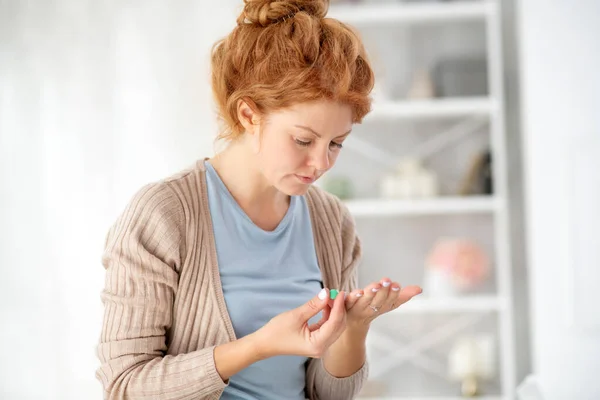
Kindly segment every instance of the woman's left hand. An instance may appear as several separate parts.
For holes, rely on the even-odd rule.
[[[347,313],[347,326],[368,326],[375,318],[395,309],[408,301],[415,296],[421,293],[422,289],[418,286],[409,286],[402,288],[398,282],[393,282],[388,278],[383,278],[381,281],[372,283],[363,289],[350,292],[347,296],[345,302]]]

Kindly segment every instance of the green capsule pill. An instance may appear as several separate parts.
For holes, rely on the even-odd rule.
[[[330,289],[330,299],[335,299],[339,292],[338,291],[334,289]]]

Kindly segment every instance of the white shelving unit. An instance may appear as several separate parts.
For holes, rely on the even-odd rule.
[[[450,396],[446,397],[441,397],[437,396],[435,397],[378,397],[377,400],[464,400],[466,397],[459,397],[455,396],[455,397]],[[506,397],[498,396],[481,396],[474,399],[479,400],[510,400]]]
[[[376,4],[372,3],[335,5],[331,7],[328,16],[338,19],[358,27],[386,23],[397,23],[448,22],[457,22],[475,19],[482,19],[496,11],[492,1],[455,1],[450,3],[434,3],[430,2],[418,3],[390,3]]]
[[[506,306],[501,297],[488,295],[486,296],[471,296],[464,298],[446,299],[442,299],[419,298],[413,299],[399,308],[395,310],[395,313],[435,313],[442,312],[457,313],[478,312],[501,311],[505,310]]]
[[[466,397],[451,397],[453,396],[446,397],[442,397],[436,396],[438,397],[378,397],[377,400],[464,400]],[[474,399],[479,400],[510,400],[506,397],[498,396],[481,396]]]
[[[488,116],[496,110],[496,105],[493,99],[485,98],[466,98],[464,99],[459,98],[455,99],[445,99],[385,102],[375,103],[372,111],[365,119],[366,123],[374,120],[389,119],[408,119],[412,120],[423,119],[435,119],[451,117],[477,116],[479,115]]]
[[[350,212],[356,217],[379,217],[402,216],[437,215],[459,214],[492,213],[503,204],[501,200],[494,197],[476,196],[466,198],[456,197],[442,197],[433,199],[413,200],[373,199],[350,200],[345,202]]]
[[[496,289],[494,293],[441,300],[429,298],[414,299],[401,307],[393,315],[446,313],[471,315],[495,313],[497,317],[497,333],[499,341],[498,355],[500,367],[499,376],[501,395],[476,397],[481,400],[515,400],[515,380],[514,319],[512,309],[512,301],[507,180],[507,159],[505,143],[502,49],[500,25],[500,0],[421,2],[379,2],[370,0],[356,4],[334,4],[330,7],[329,16],[350,24],[359,29],[380,30],[406,25],[433,24],[457,24],[474,21],[483,23],[485,31],[485,42],[487,55],[488,97],[473,97],[420,100],[376,101],[372,113],[365,119],[364,123],[404,120],[419,122],[448,118],[467,118],[482,116],[488,119],[490,144],[493,161],[494,196],[456,197],[443,197],[425,200],[412,200],[355,199],[346,201],[349,210],[357,219],[386,218],[403,218],[417,216],[434,216],[488,214],[493,225]],[[443,328],[428,344],[418,344],[405,346],[413,356],[399,353],[400,364],[410,357],[417,358],[424,347],[449,334]],[[463,397],[368,397],[379,400],[457,400]],[[423,369],[443,376],[442,368],[423,356],[418,362]],[[469,324],[468,319],[454,323],[456,330]],[[393,366],[394,360],[388,360],[386,365]],[[391,339],[377,336],[384,342]],[[401,351],[403,346],[399,345],[395,352]]]

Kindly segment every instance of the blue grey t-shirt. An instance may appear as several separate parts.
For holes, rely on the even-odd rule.
[[[275,230],[265,231],[254,224],[237,203],[212,166],[206,161],[207,190],[216,246],[219,269],[225,300],[237,338],[241,338],[261,328],[274,316],[302,305],[321,290],[321,273],[318,266],[310,217],[306,199],[302,196],[292,196],[288,211]],[[294,356],[277,356],[253,364],[232,377],[221,398],[228,400],[260,400],[304,399],[306,357]],[[317,322],[319,314],[310,321]]]

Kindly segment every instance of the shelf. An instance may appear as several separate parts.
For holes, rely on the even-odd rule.
[[[500,204],[498,200],[490,196],[470,196],[468,197],[443,197],[431,199],[415,200],[371,199],[364,199],[348,200],[344,202],[352,215],[356,217],[379,217],[405,215],[407,216],[426,215],[453,214],[493,213]]]
[[[504,303],[500,297],[488,295],[483,296],[479,295],[477,296],[468,296],[456,298],[435,298],[419,297],[412,299],[395,310],[394,313],[428,313],[449,312],[453,313],[478,312],[501,311]]]
[[[449,351],[455,339],[483,328],[497,338],[497,371],[492,390],[477,400],[511,400],[515,398],[517,357],[514,334],[515,310],[510,293],[514,285],[509,208],[511,204],[504,190],[496,190],[492,195],[461,196],[458,190],[439,197],[420,199],[388,199],[380,197],[379,184],[383,171],[394,171],[402,157],[416,153],[419,158],[427,158],[436,152],[436,169],[445,171],[442,177],[447,185],[463,176],[462,167],[455,160],[469,160],[474,150],[483,146],[492,153],[495,169],[494,188],[503,189],[509,185],[510,165],[506,143],[505,74],[503,48],[503,16],[501,0],[418,1],[414,0],[339,0],[331,3],[328,15],[352,26],[366,38],[366,51],[377,56],[377,66],[386,76],[374,90],[372,109],[364,119],[360,135],[349,137],[346,147],[349,151],[339,174],[357,178],[355,193],[370,197],[355,197],[344,201],[351,215],[364,230],[372,255],[381,251],[382,261],[423,270],[412,261],[430,246],[431,238],[448,235],[473,235],[493,250],[490,261],[497,273],[491,289],[454,298],[439,298],[422,282],[425,292],[390,313],[392,325],[426,322],[420,334],[401,336],[389,325],[370,331],[373,363],[372,381],[381,383],[357,398],[363,400],[462,400],[458,381],[452,390],[447,384],[447,360],[431,349],[441,344],[437,350]],[[478,53],[487,63],[487,91],[468,97],[466,91],[436,91],[435,95],[445,94],[452,97],[411,98],[413,73],[420,68],[431,69],[440,58],[466,57],[472,53]],[[387,252],[388,243],[402,243],[404,237],[413,233],[413,225],[419,229],[414,238],[416,248]],[[409,388],[395,381],[395,373],[403,364],[412,364],[407,366],[416,383]],[[438,149],[453,145],[451,154]],[[386,224],[383,238],[380,229],[370,229]],[[417,50],[425,44],[430,45],[425,52]]]
[[[446,3],[404,3],[362,4],[358,5],[348,4],[331,5],[327,17],[335,18],[345,23],[356,25],[374,25],[382,23],[399,22],[446,22],[484,19],[490,13],[494,10],[487,1],[455,1]]]
[[[456,98],[423,100],[374,102],[372,111],[364,120],[391,119],[427,119],[451,117],[457,117],[483,115],[490,115],[495,109],[495,101],[485,97],[482,98],[478,97],[466,98]]]
[[[357,400],[464,400],[466,397],[454,396],[441,396],[443,397],[435,396],[424,396],[416,397],[412,396],[410,397],[357,397]],[[478,396],[473,399],[480,400],[508,400],[508,397],[498,396]]]

